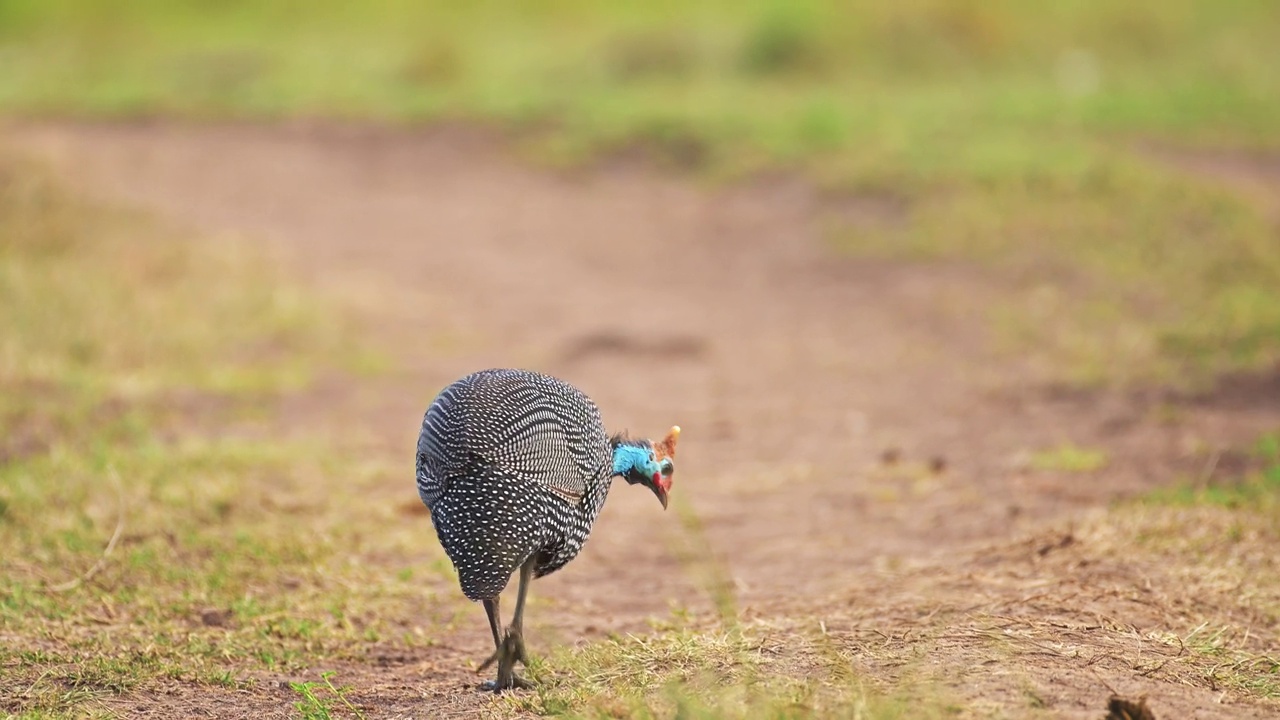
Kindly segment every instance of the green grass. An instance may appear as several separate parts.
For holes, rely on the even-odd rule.
[[[1036,470],[1081,473],[1087,473],[1099,470],[1106,466],[1108,461],[1106,453],[1100,450],[1079,447],[1072,444],[1065,444],[1055,447],[1039,451],[1033,454],[1030,459],[1030,466]]]
[[[1244,509],[1254,513],[1268,514],[1280,523],[1280,435],[1272,434],[1263,436],[1246,456],[1253,466],[1241,476],[1229,476],[1222,480],[1203,478],[1155,491],[1148,496],[1151,502],[1181,506],[1215,506]],[[1212,457],[1208,463],[1211,475],[1217,457]]]
[[[329,720],[334,716],[335,705],[339,704],[354,717],[363,719],[365,714],[346,697],[351,688],[335,686],[332,681],[333,672],[322,673],[322,679],[318,682],[291,683],[290,687],[302,697],[295,704],[295,708],[303,720]]]
[[[800,169],[832,191],[892,199],[902,214],[888,223],[832,218],[828,231],[834,244],[853,254],[979,259],[1023,280],[1025,298],[991,312],[1010,349],[1064,367],[1079,380],[1178,379],[1189,373],[1260,367],[1280,358],[1280,275],[1275,228],[1259,207],[1212,179],[1179,174],[1135,147],[1148,145],[1280,150],[1280,6],[1265,0],[1139,0],[1122,4],[1083,0],[1046,5],[997,0],[915,0],[906,3],[779,1],[638,4],[384,1],[359,5],[327,0],[310,3],[10,0],[0,7],[0,111],[12,115],[370,118],[400,122],[480,122],[509,129],[533,155],[552,163],[574,163],[637,145],[661,161],[726,177],[777,167]]]
[[[6,637],[0,655],[0,711],[40,714],[99,712],[114,698],[173,681],[214,688],[243,688],[250,670],[292,671],[360,652],[373,640],[411,645],[430,641],[431,634],[393,623],[394,618],[448,613],[449,601],[434,602],[431,582],[449,579],[430,570],[410,581],[384,581],[399,569],[351,558],[407,556],[408,530],[367,537],[345,517],[351,511],[390,525],[396,506],[376,496],[390,474],[313,433],[292,441],[268,436],[261,423],[265,408],[280,394],[303,390],[321,373],[361,372],[363,355],[346,344],[357,328],[342,313],[283,281],[255,253],[232,244],[197,244],[135,216],[94,206],[67,196],[31,168],[0,158],[0,415],[0,624]]]

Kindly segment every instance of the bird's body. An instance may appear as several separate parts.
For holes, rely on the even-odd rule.
[[[500,677],[492,686],[500,690],[524,684],[512,671],[515,661],[525,659],[521,631],[523,603],[529,580],[558,570],[579,554],[606,499],[614,476],[623,476],[630,484],[644,484],[655,492],[665,507],[678,427],[658,446],[649,441],[607,435],[596,404],[580,390],[556,378],[525,370],[495,369],[472,373],[444,389],[426,411],[417,447],[416,487],[430,514],[440,542],[456,568],[462,590],[469,599],[484,601],[494,635]],[[505,639],[499,636],[498,597],[518,568],[521,572],[520,594],[514,619]]]
[[[612,450],[596,404],[579,390],[555,378],[521,370],[486,370],[467,376],[445,389],[427,411],[418,446],[418,491],[430,511],[441,542],[457,569],[462,590],[472,601],[492,597],[502,591],[515,569],[534,556],[536,578],[561,568],[578,554],[606,500],[611,484]]]

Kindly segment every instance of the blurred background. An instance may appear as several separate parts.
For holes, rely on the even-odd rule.
[[[978,699],[1009,710],[1095,706],[1097,670],[1160,696],[1188,713],[1224,686],[1260,717],[1275,707],[1276,604],[1280,398],[1280,4],[1269,0],[652,2],[0,0],[0,668],[0,711],[21,714],[255,712],[411,713],[425,700],[469,718],[482,703],[463,688],[486,641],[482,613],[464,601],[408,482],[407,460],[423,410],[440,386],[481,365],[535,365],[584,386],[612,425],[654,435],[677,421],[685,431],[672,513],[656,522],[650,502],[618,490],[581,559],[534,587],[532,623],[549,660],[537,698],[483,705],[487,712],[619,716],[644,708],[748,716],[751,707],[823,714],[858,706],[875,718],[922,707],[942,718]],[[1121,633],[1073,640],[1110,658],[1086,669],[1034,649],[1061,636],[1028,618],[1113,616],[1131,622],[1128,577],[1160,588],[1171,610],[1135,630],[1195,647],[1135,680]],[[996,617],[1028,592],[1025,564],[1083,545],[1087,560],[1035,565],[1053,606],[1027,612],[1020,646]],[[891,669],[918,660],[909,642],[868,641],[923,629],[965,640],[928,647],[940,669],[917,684]],[[965,683],[999,634],[1006,680]],[[976,559],[964,550],[1030,535],[1037,539]],[[1205,621],[1222,632],[1193,644]],[[318,673],[338,668],[344,691]]]
[[[1275,154],[1280,113],[1276,6],[1265,1],[1065,2],[1050,6],[958,0],[914,0],[910,2],[588,3],[308,2],[48,2],[8,0],[0,10],[3,63],[0,103],[9,117],[252,119],[319,117],[411,124],[462,123],[497,128],[540,162],[568,166],[638,148],[661,163],[723,179],[780,169],[797,170],[825,189],[877,196],[904,212],[891,227],[841,227],[837,217],[826,234],[843,252],[923,258],[980,258],[1033,274],[1082,273],[1100,280],[1081,296],[1066,298],[1047,291],[1036,326],[1070,353],[1115,352],[1146,361],[1160,354],[1225,365],[1262,363],[1277,353]],[[1129,311],[1160,327],[1154,337],[1115,327]],[[1066,329],[1083,316],[1085,330]]]

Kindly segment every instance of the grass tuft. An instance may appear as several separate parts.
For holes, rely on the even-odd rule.
[[[293,704],[303,720],[329,720],[335,716],[335,702],[352,716],[361,720],[365,717],[363,712],[348,699],[349,687],[336,687],[331,680],[336,673],[331,671],[322,673],[320,681],[290,683],[290,688],[300,695],[301,699]]]
[[[1039,451],[1033,454],[1030,459],[1030,464],[1032,468],[1043,471],[1050,471],[1080,473],[1094,472],[1107,466],[1108,460],[1106,453],[1102,450],[1083,448],[1070,444],[1066,444],[1057,447]]]

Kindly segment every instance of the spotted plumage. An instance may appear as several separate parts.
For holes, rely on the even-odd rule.
[[[516,568],[535,551],[539,553],[535,574],[541,577],[565,565],[582,547],[610,488],[612,452],[597,406],[581,391],[553,377],[520,370],[488,370],[469,375],[444,390],[426,412],[418,446],[418,491],[430,511],[441,542],[456,566],[464,594],[476,601],[499,594]]]
[[[650,488],[666,507],[677,429],[662,443],[607,436],[596,404],[579,389],[555,378],[526,370],[494,369],[470,374],[444,389],[426,411],[417,447],[416,482],[419,495],[430,511],[437,536],[456,568],[463,593],[470,599],[484,601],[498,649],[499,675],[496,689],[519,686],[510,666],[523,657],[523,642],[519,635],[527,577],[542,577],[561,568],[580,552],[604,503],[615,475]],[[521,570],[520,598],[507,643],[500,635],[496,618],[499,595],[517,569]]]

